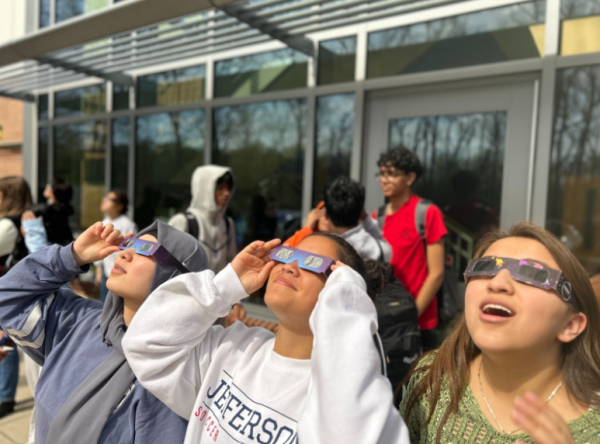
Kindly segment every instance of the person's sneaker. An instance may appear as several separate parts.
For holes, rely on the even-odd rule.
[[[14,401],[12,402],[4,402],[0,403],[0,418],[1,418],[13,412],[14,410],[15,403]]]

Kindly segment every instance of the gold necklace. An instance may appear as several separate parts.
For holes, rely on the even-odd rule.
[[[480,389],[481,394],[486,405],[489,411],[501,432],[503,433],[507,433],[511,435],[520,430],[520,427],[514,430],[509,432],[505,432],[504,428],[502,426],[497,419],[483,391],[482,381],[481,378],[482,361],[481,359],[478,373],[478,377]],[[563,384],[563,379],[560,382],[548,398],[546,402],[547,404],[551,401]]]

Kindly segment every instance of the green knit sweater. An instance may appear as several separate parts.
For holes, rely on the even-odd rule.
[[[458,405],[458,413],[450,416],[443,429],[440,439],[440,444],[512,444],[521,439],[525,443],[535,444],[527,434],[505,434],[498,431],[490,424],[482,412],[469,386],[468,385]],[[425,373],[421,373],[414,376],[409,382],[400,407],[400,413],[405,420],[409,428],[411,444],[435,444],[437,433],[440,422],[449,403],[449,392],[446,386],[442,388],[431,422],[425,425],[429,410],[429,400],[427,395],[422,396],[413,407],[409,419],[405,416],[408,398],[418,382],[424,377]],[[579,418],[568,423],[570,429],[577,444],[600,444],[600,410],[590,410]]]

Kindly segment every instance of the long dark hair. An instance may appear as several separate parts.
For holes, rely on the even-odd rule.
[[[0,217],[19,215],[32,206],[32,199],[29,186],[25,180],[19,176],[9,176],[0,179],[0,192],[2,195],[2,200],[0,203]]]
[[[129,201],[128,197],[126,193],[120,190],[112,190],[111,192],[115,194],[115,203],[122,206],[121,213],[122,214],[126,214],[128,210]]]
[[[329,239],[336,243],[339,257],[339,260],[353,269],[364,279],[367,287],[367,293],[373,301],[377,293],[381,292],[383,285],[383,275],[381,267],[377,261],[371,260],[363,260],[353,247],[345,240],[339,236],[327,233],[317,232],[306,237],[321,237]]]
[[[488,234],[478,244],[473,255],[474,258],[482,257],[492,244],[507,237],[520,237],[538,241],[548,249],[574,290],[576,311],[585,314],[588,321],[586,329],[573,341],[563,345],[561,365],[564,383],[568,393],[580,402],[593,408],[600,408],[600,310],[586,271],[572,253],[559,240],[546,230],[530,222],[519,222],[513,226],[509,233],[497,231]],[[403,385],[415,374],[425,373],[424,377],[416,386],[409,396],[405,416],[408,419],[415,404],[422,396],[430,396],[430,408],[427,423],[431,420],[436,405],[440,397],[441,389],[446,380],[450,394],[450,402],[438,427],[436,443],[440,442],[441,431],[451,414],[457,414],[459,402],[468,383],[470,364],[481,352],[473,342],[464,318],[441,346],[430,365],[414,366],[402,383]]]
[[[68,181],[64,179],[58,177],[53,179],[50,185],[55,198],[57,202],[63,205],[70,205],[73,195],[73,191],[72,187]]]

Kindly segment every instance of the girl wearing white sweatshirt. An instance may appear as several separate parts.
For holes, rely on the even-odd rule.
[[[146,388],[179,415],[189,420],[185,443],[234,443],[285,444],[309,443],[408,444],[407,430],[392,402],[392,391],[386,378],[378,373],[380,362],[372,337],[376,329],[376,313],[371,298],[377,290],[382,274],[370,263],[365,264],[352,247],[340,237],[316,233],[302,241],[297,249],[336,260],[329,277],[300,268],[297,261],[286,264],[269,260],[269,253],[280,241],[254,242],[235,257],[231,264],[217,275],[210,271],[189,274],[170,280],[153,292],[137,313],[124,338],[123,345],[128,361],[139,380]],[[248,328],[240,322],[227,329],[212,325],[216,319],[227,314],[231,306],[262,286],[268,280],[265,302],[280,320],[277,335],[260,328]]]

